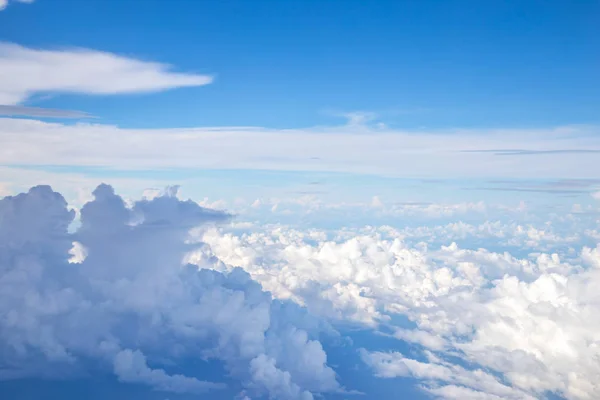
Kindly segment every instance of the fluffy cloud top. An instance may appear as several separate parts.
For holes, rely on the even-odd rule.
[[[98,95],[161,91],[172,88],[207,85],[214,79],[207,75],[173,72],[169,65],[135,59],[106,52],[86,49],[65,49],[45,50],[28,48],[8,43],[0,43],[0,104],[13,105],[21,103],[34,94],[60,92]]]
[[[527,399],[542,398],[549,391],[571,399],[594,399],[600,397],[600,367],[597,362],[600,352],[600,328],[597,317],[600,313],[597,288],[600,283],[600,247],[592,248],[584,247],[576,257],[568,261],[557,254],[534,253],[525,259],[484,249],[468,250],[453,244],[435,249],[421,243],[408,245],[404,236],[411,234],[424,235],[411,229],[401,233],[390,228],[350,235],[336,240],[319,231],[301,232],[281,226],[262,232],[231,234],[208,230],[201,236],[207,247],[190,255],[190,260],[208,260],[213,253],[219,261],[213,268],[226,271],[233,266],[241,266],[277,297],[291,299],[306,306],[310,312],[338,321],[355,323],[381,330],[386,335],[414,345],[416,351],[409,355],[396,351],[362,350],[362,359],[381,378],[409,377],[419,381],[424,390],[436,397],[452,399]],[[528,241],[570,241],[569,237],[561,239],[557,236],[546,237],[533,228],[526,230],[518,225],[513,227],[512,238]],[[504,228],[492,225],[485,227],[491,237],[510,237],[507,233],[497,236]],[[470,234],[481,234],[484,230],[476,229]]]
[[[196,393],[223,388],[225,383],[204,381],[202,377],[170,373],[167,360],[213,359],[222,362],[230,373],[247,387],[248,393],[263,394],[282,399],[312,399],[312,393],[340,390],[334,371],[326,364],[327,358],[320,344],[303,328],[312,329],[300,311],[290,312],[290,306],[274,300],[240,268],[223,273],[182,264],[183,255],[193,248],[186,240],[190,228],[226,221],[227,214],[205,209],[193,202],[177,200],[174,190],[152,199],[138,201],[129,209],[109,185],[101,185],[94,191],[94,199],[81,209],[81,226],[75,234],[67,233],[74,216],[62,196],[47,186],[34,187],[29,192],[0,200],[0,366],[0,379],[69,376],[99,365],[124,382],[146,384],[158,390],[179,393]],[[71,259],[72,241],[78,242],[77,258]]]
[[[228,220],[228,214],[200,207],[196,202],[177,200],[175,189],[149,194],[129,207],[108,185],[101,185],[93,192],[94,199],[80,209],[81,227],[73,234],[67,230],[74,217],[62,196],[44,185],[0,202],[0,380],[28,377],[64,378],[99,367],[111,372],[121,382],[149,386],[160,391],[191,394],[228,389],[233,382],[241,396],[266,396],[279,399],[312,399],[316,393],[343,393],[318,336],[327,327],[323,320],[346,327],[357,326],[398,341],[398,347],[355,349],[363,362],[378,379],[410,378],[417,381],[423,392],[440,399],[535,399],[552,392],[569,399],[594,399],[600,396],[598,293],[600,282],[600,247],[583,247],[577,252],[533,253],[526,257],[483,249],[467,249],[453,243],[441,246],[424,243],[427,238],[484,237],[527,248],[545,245],[572,245],[578,236],[559,234],[547,223],[543,229],[511,223],[488,223],[477,226],[459,223],[427,228],[367,228],[353,232],[298,231],[281,225],[264,229],[250,224],[251,233],[227,233],[220,223]],[[232,379],[208,379],[197,371],[174,369],[172,363],[185,364],[189,359],[219,361]],[[593,239],[595,230],[584,234]]]

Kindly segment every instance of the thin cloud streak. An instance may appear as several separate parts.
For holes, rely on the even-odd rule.
[[[14,105],[0,105],[0,116],[21,116],[45,118],[97,118],[83,111],[70,110],[65,110],[48,108],[34,107],[29,107]]]
[[[508,156],[531,155],[561,154],[589,154],[600,153],[600,149],[567,149],[545,150],[535,150],[513,149],[504,149],[500,150],[464,150],[461,152],[468,153],[492,153],[498,156]]]
[[[363,126],[358,127],[344,126],[280,130],[255,127],[210,127],[175,129],[127,129],[101,124],[76,124],[52,123],[35,120],[0,118],[0,140],[4,145],[0,150],[0,165],[42,165],[94,167],[147,170],[190,168],[201,169],[246,169],[250,170],[339,172],[422,179],[475,178],[500,179],[520,178],[541,179],[600,179],[600,157],[590,153],[572,154],[551,151],[568,145],[572,148],[588,149],[600,147],[600,137],[590,134],[599,131],[598,127],[527,130],[483,130],[440,132],[419,132],[390,130],[382,131]],[[544,149],[550,152],[545,158],[519,157],[509,160],[484,152],[459,152],[467,147],[497,148],[508,143],[520,148]],[[565,139],[564,131],[570,132]]]
[[[485,187],[469,188],[465,187],[460,189],[464,190],[485,191],[496,191],[519,192],[546,193],[555,194],[586,194],[590,191],[580,190],[553,189],[536,189],[532,188],[510,187]]]

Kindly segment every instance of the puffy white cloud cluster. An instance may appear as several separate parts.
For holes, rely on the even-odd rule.
[[[149,190],[141,201],[127,203],[105,184],[95,189],[94,198],[79,210],[81,225],[74,234],[67,230],[75,215],[61,196],[43,185],[26,193],[0,200],[0,378],[75,376],[98,367],[111,370],[121,382],[147,385],[159,391],[195,394],[231,386],[230,378],[206,380],[198,371],[174,369],[170,362],[218,360],[244,391],[239,396],[267,395],[272,398],[311,399],[314,393],[343,392],[317,336],[323,320],[366,327],[414,347],[411,351],[400,348],[359,350],[361,359],[381,378],[402,377],[417,380],[424,391],[435,397],[453,399],[534,399],[550,391],[570,399],[593,399],[600,396],[600,349],[600,298],[595,288],[600,284],[600,247],[586,247],[570,252],[582,239],[597,240],[597,226],[579,232],[560,230],[550,223],[539,225],[511,222],[487,222],[477,225],[458,222],[438,226],[348,229],[332,232],[236,222],[231,233],[213,224],[227,220],[229,215],[176,199],[176,188],[161,193]],[[485,248],[473,249],[451,242],[466,239],[491,239],[503,245],[535,250],[528,257]],[[286,299],[307,307],[307,313]],[[541,248],[562,250],[544,252]]]
[[[486,241],[500,246],[539,251],[553,250],[559,247],[571,246],[581,242],[582,236],[580,232],[574,231],[568,227],[559,229],[547,221],[542,227],[531,224],[523,224],[515,222],[487,221],[477,224],[466,223],[461,221],[438,225],[424,225],[412,227],[396,228],[384,225],[376,228],[371,226],[360,229],[358,233],[362,235],[378,235],[385,238],[392,239],[398,238],[410,243],[424,242],[429,245],[450,243],[454,241],[464,241],[469,243]],[[335,234],[335,241],[346,240],[356,236],[357,230],[342,229]],[[584,236],[595,237],[594,229],[582,229]],[[577,225],[585,228],[585,225],[578,222]]]
[[[174,191],[136,202],[129,209],[109,185],[101,185],[94,192],[94,199],[81,208],[81,227],[72,235],[67,230],[74,217],[62,196],[47,186],[34,187],[29,192],[0,200],[0,379],[73,376],[99,368],[112,370],[120,381],[149,385],[157,390],[179,393],[196,393],[224,388],[225,382],[206,381],[200,376],[169,372],[169,361],[214,360],[221,362],[233,377],[246,386],[247,393],[261,394],[280,399],[311,399],[314,393],[340,390],[335,373],[327,364],[327,356],[315,336],[318,325],[294,305],[275,301],[244,270],[236,269],[224,273],[183,264],[184,255],[195,247],[185,241],[191,228],[226,220],[229,215],[203,208],[193,202],[177,200]]]
[[[376,370],[376,375],[383,378],[406,377],[412,377],[424,381],[442,382],[441,386],[426,387],[426,390],[435,396],[448,399],[497,399],[534,400],[534,397],[522,390],[515,389],[503,383],[495,376],[481,369],[470,370],[441,360],[431,353],[426,354],[430,357],[427,363],[404,357],[401,353],[368,352],[361,349],[361,354],[365,362]]]
[[[319,231],[300,231],[278,227],[268,231],[239,234],[224,233],[215,229],[204,232],[201,237],[207,245],[202,251],[191,254],[190,259],[200,263],[216,255],[215,269],[228,270],[233,266],[240,266],[277,297],[291,299],[307,307],[310,312],[339,321],[349,321],[376,328],[421,349],[421,356],[393,351],[362,351],[362,357],[380,377],[410,377],[420,380],[425,390],[437,397],[463,399],[523,399],[540,398],[550,391],[570,399],[594,399],[600,397],[600,291],[600,247],[583,247],[575,257],[567,259],[557,253],[537,252],[521,259],[506,252],[462,248],[455,244],[433,248],[424,243],[407,244],[401,232],[388,228],[386,237],[378,230],[336,241]],[[543,234],[543,230],[516,225],[513,236],[535,241],[572,241],[568,236],[561,239]],[[398,325],[393,317],[401,315],[410,322]]]
[[[337,203],[325,202],[315,195],[302,195],[298,197],[284,198],[270,198],[256,199],[250,207],[254,209],[266,208],[276,213],[319,212],[329,212],[338,210],[370,212],[380,217],[413,217],[436,218],[450,217],[470,213],[485,213],[489,207],[483,202],[467,202],[443,204],[425,203],[404,203],[398,204],[392,203],[388,204],[383,202],[378,196],[374,196],[370,203],[360,202],[341,202]],[[246,211],[247,208],[240,208]]]

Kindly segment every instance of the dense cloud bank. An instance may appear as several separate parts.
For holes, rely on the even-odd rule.
[[[347,373],[352,369],[372,379],[390,381],[406,379],[417,386],[423,396],[448,399],[538,399],[552,393],[571,399],[595,399],[600,397],[600,248],[597,244],[597,226],[578,231],[552,231],[550,223],[543,229],[513,223],[487,222],[477,226],[458,222],[436,227],[343,229],[332,236],[331,232],[229,222],[229,214],[201,207],[193,201],[179,201],[174,190],[127,205],[108,185],[98,186],[93,199],[80,210],[80,227],[73,233],[68,232],[75,215],[61,195],[44,186],[33,187],[29,192],[0,200],[0,379],[86,377],[99,371],[112,374],[119,382],[151,388],[173,396],[221,393],[234,387],[240,398],[306,399],[352,394],[343,388],[345,374],[333,372],[321,342],[336,356],[336,345],[322,341],[337,334],[332,326],[352,338],[350,328],[360,328],[373,336],[359,345],[341,337],[346,358],[337,359],[336,368]],[[520,249],[522,254],[455,244],[468,238]],[[222,366],[224,373],[208,374],[181,366],[191,361]],[[385,392],[382,398],[394,398],[397,392]],[[388,340],[383,347],[377,337]]]
[[[206,209],[191,201],[179,201],[173,190],[151,200],[138,201],[130,209],[109,185],[101,185],[94,192],[94,199],[81,209],[81,226],[74,234],[67,231],[75,215],[61,195],[46,186],[33,187],[29,192],[0,200],[0,380],[30,377],[60,378],[85,375],[98,368],[112,372],[122,382],[148,385],[157,390],[176,393],[200,393],[224,388],[224,382],[206,381],[201,377],[169,372],[169,365],[182,359],[217,360],[223,363],[230,376],[245,387],[248,395],[263,395],[279,399],[312,399],[314,393],[341,390],[334,372],[327,364],[327,357],[321,345],[310,333],[316,325],[299,309],[274,300],[242,269],[234,268],[225,273],[183,264],[184,255],[195,248],[186,241],[190,228],[227,221],[227,214]]]
[[[201,236],[207,247],[188,256],[192,260],[205,260],[212,251],[220,261],[213,268],[226,270],[232,265],[241,266],[276,297],[291,299],[306,306],[310,312],[334,321],[351,322],[378,330],[398,340],[398,346],[385,349],[360,349],[361,358],[379,378],[414,378],[425,391],[437,398],[460,399],[526,399],[543,398],[550,392],[572,399],[600,399],[600,247],[581,247],[575,255],[533,252],[522,259],[507,252],[462,248],[454,243],[435,248],[423,242],[408,244],[407,235],[423,236],[423,232],[415,230],[401,232],[388,228],[365,230],[361,233],[341,232],[333,238],[321,230],[300,231],[280,226],[245,233],[227,232],[215,229],[206,230]],[[507,225],[489,227],[485,230],[468,230],[471,235],[486,234],[493,238],[520,242],[525,248],[537,243],[554,244],[560,248],[573,245],[571,236],[562,237],[523,227]],[[413,344],[410,352],[399,351],[401,342]],[[429,231],[446,232],[451,226]]]

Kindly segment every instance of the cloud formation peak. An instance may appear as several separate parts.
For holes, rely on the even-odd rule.
[[[44,376],[66,377],[93,369],[90,365],[101,365],[123,382],[144,384],[161,391],[180,393],[196,393],[224,388],[224,382],[207,382],[201,374],[183,374],[168,370],[171,362],[212,360],[219,363],[250,392],[283,399],[313,399],[312,392],[335,391],[339,386],[320,343],[302,328],[302,320],[296,321],[279,301],[275,301],[240,268],[223,273],[183,264],[184,254],[194,248],[186,240],[189,229],[228,220],[227,214],[202,208],[193,201],[180,201],[172,189],[150,200],[141,200],[129,208],[109,185],[100,185],[93,193],[95,199],[81,208],[81,226],[73,235],[67,230],[75,215],[62,196],[47,186],[37,186],[25,193],[0,199],[0,316],[0,380]],[[82,250],[74,261],[70,253],[74,240]]]

